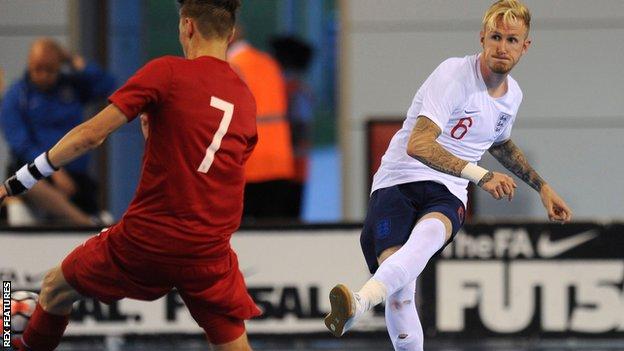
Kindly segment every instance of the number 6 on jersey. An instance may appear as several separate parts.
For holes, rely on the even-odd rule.
[[[221,146],[221,142],[229,127],[234,111],[234,106],[233,104],[213,96],[210,104],[213,107],[224,112],[223,116],[218,129],[215,134],[212,142],[206,151],[206,154],[197,171],[204,173],[208,172],[214,160],[215,154]]]

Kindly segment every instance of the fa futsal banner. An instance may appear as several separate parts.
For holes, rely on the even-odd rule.
[[[335,284],[342,282],[354,287],[363,284],[369,277],[359,246],[359,226],[343,226],[339,228],[241,231],[233,236],[232,245],[237,253],[241,270],[244,276],[251,296],[265,314],[247,323],[249,333],[277,334],[326,332],[322,319],[329,311],[328,293]],[[198,333],[202,332],[190,315],[178,293],[174,291],[161,299],[151,302],[147,302],[125,299],[106,306],[89,297],[76,303],[66,335],[140,334],[171,333]],[[12,291],[26,290],[39,291],[43,277],[48,269],[59,264],[66,255],[97,232],[29,232],[25,230],[13,231],[7,229],[0,232],[0,274],[3,280],[12,281]],[[378,310],[367,314],[357,331],[385,330],[383,313]]]
[[[555,337],[579,336],[624,337],[624,225],[573,224],[569,225],[547,224],[515,224],[511,225],[468,225],[438,259],[432,260],[421,279],[423,305],[421,311],[427,335],[443,337],[477,338],[487,336],[505,337],[514,336]]]
[[[577,336],[624,337],[624,225],[573,224],[569,225],[531,224],[467,225],[443,253],[430,261],[418,284],[420,316],[426,335],[442,337],[479,338],[486,336]],[[317,226],[268,230],[244,230],[234,235],[232,243],[237,253],[250,293],[265,315],[246,324],[250,333],[284,334],[326,332],[322,319],[329,309],[328,293],[336,283],[341,282],[358,289],[369,277],[360,248],[358,226]],[[124,299],[108,306],[88,298],[76,303],[67,335],[80,335],[178,333],[201,333],[176,291],[152,303]],[[80,231],[5,230],[0,230],[0,274],[3,281],[11,281],[12,291],[39,289],[46,270],[58,264],[74,248],[96,233]],[[355,331],[385,331],[383,307],[379,307],[364,318]]]

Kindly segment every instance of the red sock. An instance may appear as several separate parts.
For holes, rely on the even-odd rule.
[[[54,315],[44,311],[40,304],[37,304],[36,308],[30,319],[27,327],[23,335],[23,339],[24,345],[20,351],[53,351],[59,344],[68,323],[69,316],[64,316]]]

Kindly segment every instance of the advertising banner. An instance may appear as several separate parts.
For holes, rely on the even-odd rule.
[[[418,305],[425,334],[430,337],[463,338],[532,336],[537,337],[624,337],[624,225],[580,223],[570,225],[530,224],[466,225],[441,255],[430,261],[418,284]],[[360,249],[359,238],[360,229],[355,226],[265,230],[243,230],[234,236],[232,244],[237,253],[250,293],[265,315],[246,324],[250,333],[281,334],[326,332],[322,318],[329,311],[328,292],[338,282],[359,288],[369,277]],[[201,333],[177,293],[173,292],[152,303],[125,299],[107,306],[88,298],[76,303],[67,335],[182,333]],[[11,281],[12,290],[38,290],[45,272],[60,262],[71,250],[95,233],[81,232],[5,231],[0,231],[0,275],[3,281]],[[379,307],[364,318],[356,331],[385,331],[383,308]]]
[[[444,337],[455,336],[465,338],[489,336],[538,336],[542,337],[581,336],[624,337],[624,225],[574,224],[570,225],[546,224],[513,224],[509,225],[479,225],[467,226],[437,260],[432,260],[421,280],[423,302],[421,311],[428,334]]]
[[[264,315],[247,323],[249,333],[309,333],[326,331],[322,318],[329,312],[328,294],[332,287],[339,282],[355,287],[363,284],[369,277],[359,246],[359,228],[350,229],[294,230],[264,231],[242,231],[234,235],[232,245],[238,255],[241,270],[245,277],[249,291],[256,303],[264,311]],[[156,301],[146,302],[126,299],[109,305],[103,304],[88,298],[76,303],[67,335],[158,333],[198,333],[202,332],[191,317],[176,291]],[[39,290],[43,276],[47,270],[59,264],[72,249],[86,240],[95,233],[73,232],[41,232],[37,233],[0,231],[0,274],[3,280],[12,281],[12,290]],[[363,330],[384,330],[383,312],[368,315],[358,329]]]

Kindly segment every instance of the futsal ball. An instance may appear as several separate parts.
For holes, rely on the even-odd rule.
[[[35,293],[27,291],[16,291],[11,294],[11,335],[12,339],[20,339],[26,328],[31,316],[35,310],[39,296]]]

